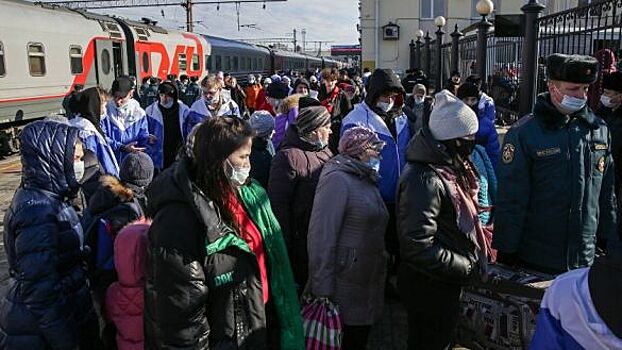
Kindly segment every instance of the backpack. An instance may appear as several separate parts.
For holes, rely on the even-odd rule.
[[[83,222],[85,241],[90,249],[90,254],[87,261],[89,272],[90,281],[97,296],[103,297],[108,286],[117,279],[114,264],[114,240],[123,227],[130,223],[135,221],[144,216],[143,212],[140,205],[135,198],[131,202],[121,203],[95,216],[91,215],[88,209],[83,218]]]

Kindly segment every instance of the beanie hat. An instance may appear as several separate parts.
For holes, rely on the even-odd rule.
[[[275,127],[275,122],[274,118],[270,113],[266,111],[260,110],[253,113],[250,118],[250,123],[252,128],[256,133],[258,137],[266,137],[270,136],[273,131]]]
[[[313,131],[317,129],[330,123],[331,118],[330,114],[326,108],[322,106],[314,106],[312,107],[308,107],[301,109],[299,114],[295,123],[299,135],[302,136],[307,135]]]
[[[275,74],[270,77],[270,78],[272,82],[281,82],[281,76],[277,75],[279,74]]]
[[[135,152],[127,155],[121,165],[119,174],[120,176],[120,180],[127,183],[133,184],[140,187],[146,187],[151,183],[154,173],[154,165],[150,157],[145,152]]]
[[[272,82],[268,87],[266,93],[268,97],[271,97],[277,99],[283,99],[288,96],[289,90],[287,85],[280,82]]]
[[[266,78],[263,80],[263,84],[265,85],[269,85],[272,84],[272,80],[270,78]]]
[[[622,72],[615,72],[608,74],[604,75],[603,79],[602,88],[619,92],[622,92]]]
[[[474,134],[478,131],[478,120],[474,111],[455,96],[445,89],[435,95],[435,103],[429,119],[429,128],[433,137],[439,141],[449,140],[463,137]]]
[[[302,96],[299,100],[299,109],[302,109],[307,107],[316,106],[321,106],[321,105],[320,101],[312,97],[306,96]]]
[[[309,79],[310,83],[317,83],[318,81],[317,76],[316,78],[313,74]]]
[[[352,157],[358,158],[358,156],[365,152],[367,149],[384,146],[384,142],[380,140],[374,131],[364,126],[355,126],[345,131],[339,142],[339,148],[338,146],[339,153]]]
[[[462,99],[470,97],[474,97],[479,98],[479,90],[478,86],[472,83],[467,83],[462,84],[458,89],[457,93],[458,99]]]

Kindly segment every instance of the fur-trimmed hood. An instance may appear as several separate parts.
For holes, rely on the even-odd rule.
[[[290,110],[294,108],[298,108],[300,98],[304,95],[300,94],[294,94],[289,96],[284,99],[280,108],[280,113],[287,114]]]
[[[112,208],[118,204],[130,202],[134,199],[134,195],[132,189],[125,185],[118,179],[113,176],[105,175],[100,178],[100,186],[98,189],[89,201],[89,209],[93,216]]]

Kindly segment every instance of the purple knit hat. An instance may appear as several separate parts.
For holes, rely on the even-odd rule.
[[[343,154],[348,156],[357,158],[368,149],[373,148],[382,149],[385,143],[379,139],[376,133],[372,130],[363,126],[356,126],[347,130],[343,135],[340,140],[338,149],[340,154]]]

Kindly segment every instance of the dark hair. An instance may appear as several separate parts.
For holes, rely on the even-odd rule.
[[[479,90],[480,89],[481,89],[482,80],[480,76],[478,75],[470,75],[466,80],[467,83],[471,83],[477,86]]]
[[[218,209],[224,222],[232,227],[237,228],[230,206],[230,197],[235,195],[223,165],[228,157],[247,142],[248,138],[252,138],[254,134],[250,124],[240,118],[224,117],[215,117],[206,120],[199,126],[195,134],[193,150],[194,160],[194,178],[196,184],[211,201],[212,199]]]
[[[461,76],[460,72],[456,70],[457,71],[453,71],[451,74],[451,77],[456,76],[460,77]]]
[[[191,76],[190,79],[191,82],[197,82],[199,79],[199,77],[197,76]]]

